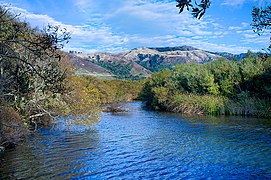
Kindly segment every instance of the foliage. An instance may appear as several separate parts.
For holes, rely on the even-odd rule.
[[[271,88],[270,73],[271,68],[270,63],[271,58],[262,59],[248,52],[248,56],[241,61],[229,61],[224,59],[220,59],[204,64],[196,64],[192,63],[188,64],[178,64],[172,71],[167,70],[157,73],[147,80],[142,91],[141,96],[147,105],[159,110],[164,110],[183,113],[210,114],[233,114],[263,116],[271,116],[269,108],[271,104],[269,97]],[[252,107],[250,111],[248,107]]]
[[[65,71],[61,67],[61,57],[59,49],[69,40],[70,34],[65,29],[61,29],[57,26],[48,26],[41,31],[36,29],[32,29],[28,24],[19,20],[18,16],[12,14],[4,7],[0,7],[0,85],[0,97],[7,105],[11,106],[25,118],[29,119],[33,123],[36,117],[51,115],[44,107],[50,97],[52,99],[55,94],[65,92],[64,82],[66,75]]]
[[[113,103],[123,102],[127,101],[131,101],[138,98],[138,95],[143,85],[142,81],[130,80],[117,80],[119,79],[111,80],[106,80],[98,79],[94,77],[90,76],[79,76],[81,77],[77,77],[86,83],[83,84],[87,84],[89,89],[90,88],[97,93],[95,96],[97,98],[96,105],[103,105]]]
[[[178,4],[175,6],[178,7],[180,9],[179,13],[182,13],[185,7],[186,8],[188,12],[191,8],[192,12],[192,14],[195,18],[200,19],[205,13],[207,8],[208,10],[209,6],[210,8],[211,2],[210,0],[201,0],[199,4],[197,1],[194,1],[194,3],[192,3],[192,0],[176,0]]]
[[[270,31],[268,32],[271,33],[271,6],[267,6],[265,9],[257,7],[254,7],[252,11],[253,23],[251,24],[253,29],[255,30],[253,31],[259,34],[257,35],[260,35],[266,31]],[[270,54],[271,48],[271,44],[270,44],[267,50],[269,51]]]
[[[214,114],[218,115],[224,113],[225,105],[224,103],[226,99],[224,97],[211,95],[198,95],[194,94],[190,93],[192,94],[180,94],[174,95],[168,103],[167,107],[169,111],[175,112],[179,112],[185,114]]]
[[[48,107],[52,111],[57,111],[56,115],[57,114],[70,115],[68,116],[78,117],[80,116],[91,121],[97,119],[97,115],[100,111],[98,107],[102,105],[130,101],[137,99],[140,91],[141,91],[143,84],[141,81],[127,80],[104,80],[91,76],[80,76],[72,75],[65,79],[66,88],[70,90],[62,95],[56,97],[49,102]]]
[[[199,65],[194,63],[189,63],[191,64],[180,64],[173,70],[174,72],[174,78],[178,81],[182,83],[178,85],[181,85],[180,89],[184,92],[190,93],[207,94],[205,93],[211,94],[215,94],[213,95],[219,94],[218,90],[219,86],[215,82],[214,76],[208,68],[204,68],[202,64]]]
[[[252,116],[259,117],[270,117],[271,115],[271,104],[269,99],[261,99],[255,96],[251,97],[248,92],[243,92],[239,94],[238,94],[236,98],[234,99],[229,100],[225,105],[225,114],[232,115]]]
[[[175,6],[179,8],[179,13],[182,13],[185,7],[186,8],[188,12],[191,8],[192,12],[191,12],[194,17],[198,19],[202,19],[201,18],[205,13],[208,8],[209,8],[211,3],[210,0],[201,0],[199,4],[197,1],[194,1],[194,4],[192,4],[192,0],[176,0],[178,4]]]
[[[239,84],[241,80],[241,77],[239,73],[239,65],[237,62],[233,61],[228,61],[224,59],[218,59],[210,63],[206,64],[207,68],[210,70],[214,77],[214,82],[217,83],[219,90],[219,94],[226,96],[231,96],[237,93],[240,89]]]
[[[19,114],[12,108],[0,106],[0,146],[12,146],[20,141],[22,137],[23,137],[27,134],[27,130],[23,123]]]

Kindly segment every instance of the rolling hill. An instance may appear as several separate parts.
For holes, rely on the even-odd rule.
[[[210,52],[199,49],[189,46],[180,46],[178,47],[170,47],[148,48],[138,48],[128,51],[123,52],[116,54],[108,53],[104,52],[92,54],[70,54],[70,61],[75,65],[78,74],[84,74],[89,75],[110,77],[124,79],[140,79],[145,78],[149,76],[154,72],[160,71],[164,68],[173,68],[176,64],[181,63],[204,63],[209,62],[222,57],[229,59],[234,58],[242,58],[245,54],[239,55],[235,55],[228,53],[218,53]]]

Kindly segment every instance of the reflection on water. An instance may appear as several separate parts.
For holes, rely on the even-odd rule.
[[[264,119],[249,117],[249,118],[238,116],[215,116],[207,115],[209,116],[195,115],[187,115],[183,116],[186,120],[192,123],[203,123],[216,125],[238,126],[256,128],[254,127],[259,127],[271,128],[271,119]]]
[[[103,113],[100,122],[89,128],[85,129],[81,127],[65,128],[61,122],[53,128],[40,130],[38,134],[32,136],[23,144],[14,150],[8,151],[1,157],[0,174],[0,179],[51,179],[83,178],[106,179],[112,178],[119,179],[153,179],[157,178],[166,179],[197,178],[226,179],[231,178],[254,179],[271,179],[271,128],[270,121],[250,118],[230,117],[210,117],[204,116],[184,117],[177,114],[154,112],[142,109],[140,102],[124,104],[131,111],[120,113]]]

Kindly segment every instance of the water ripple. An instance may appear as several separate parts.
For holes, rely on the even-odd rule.
[[[119,115],[107,113],[103,113],[101,121],[91,128],[74,127],[68,129],[64,126],[58,125],[51,129],[42,129],[36,136],[31,136],[26,143],[14,150],[5,152],[0,158],[0,179],[117,179],[212,179],[271,179],[271,126],[254,119],[228,119],[222,118],[217,120],[205,118],[184,118],[176,114],[154,112],[143,110],[139,103],[126,104],[128,109],[134,108],[131,112]]]

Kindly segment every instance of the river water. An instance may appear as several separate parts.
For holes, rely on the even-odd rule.
[[[188,179],[192,178],[199,179],[271,179],[271,121],[248,118],[232,117],[184,117],[176,114],[156,112],[145,110],[140,102],[123,104],[130,111],[123,113],[103,113],[99,122],[90,127],[74,126],[66,126],[61,123],[61,119],[54,127],[41,129],[38,133],[33,135],[14,150],[7,151],[0,156],[0,179]]]

